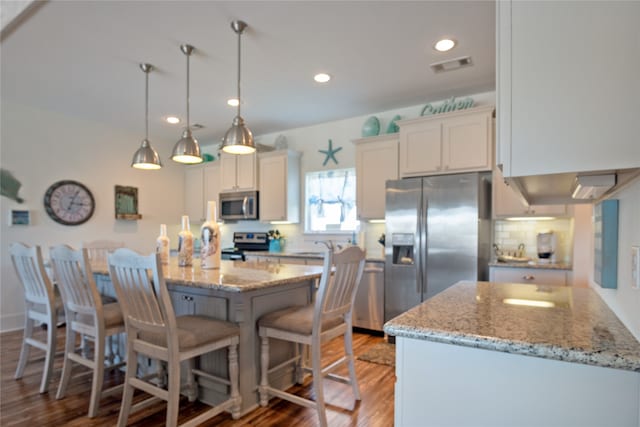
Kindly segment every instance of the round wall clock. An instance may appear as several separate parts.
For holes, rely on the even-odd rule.
[[[92,194],[88,188],[79,182],[71,180],[63,180],[52,184],[47,190],[44,197],[44,204],[47,214],[55,221],[64,225],[78,225],[84,223],[91,217],[94,212],[95,206],[95,201]]]

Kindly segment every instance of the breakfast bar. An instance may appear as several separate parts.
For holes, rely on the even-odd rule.
[[[239,387],[242,398],[242,415],[248,412],[258,405],[257,390],[259,375],[259,341],[256,325],[258,318],[265,314],[288,306],[309,304],[313,299],[316,282],[321,276],[322,266],[313,266],[234,261],[222,261],[220,269],[202,270],[198,259],[189,267],[178,267],[176,258],[172,257],[169,264],[162,268],[171,296],[176,315],[204,315],[236,323],[240,326],[239,361]],[[226,355],[218,351],[200,358],[199,369],[223,376],[227,374]],[[199,399],[214,404],[222,399],[227,392],[226,388],[214,383],[208,384],[206,379],[201,379],[199,386]],[[106,294],[112,292],[106,266],[93,266],[97,282]],[[276,363],[291,356],[294,347],[283,344],[271,346],[271,359]],[[272,385],[285,389],[293,383],[293,372],[284,370],[270,380]]]
[[[395,426],[435,425],[548,426],[640,426],[640,344],[592,289],[526,284],[462,281],[416,307],[386,323],[385,332],[396,337]]]

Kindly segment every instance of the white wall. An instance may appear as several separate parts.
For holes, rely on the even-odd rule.
[[[0,167],[10,171],[22,184],[19,194],[26,202],[20,204],[0,196],[1,228],[0,248],[1,254],[0,317],[0,331],[22,328],[24,307],[22,290],[13,269],[8,252],[9,243],[19,241],[31,245],[41,245],[46,256],[51,245],[67,244],[77,247],[84,241],[99,239],[123,240],[130,248],[146,253],[153,251],[160,223],[168,223],[172,240],[177,241],[177,230],[183,206],[182,190],[184,185],[182,167],[167,160],[173,143],[154,140],[151,132],[152,143],[160,153],[165,167],[158,171],[141,171],[130,168],[131,159],[144,135],[142,126],[140,133],[131,133],[45,111],[33,109],[2,101]],[[95,214],[87,223],[77,226],[64,226],[52,221],[44,211],[43,198],[47,187],[61,179],[72,179],[82,182],[91,190],[96,202]],[[138,187],[140,220],[136,221],[114,220],[114,188],[115,184]],[[8,214],[11,208],[30,210],[33,224],[27,226],[9,226]]]
[[[640,246],[640,179],[636,179],[633,183],[611,198],[619,200],[618,235],[618,284],[617,289],[602,289],[593,279],[593,268],[590,272],[590,285],[606,302],[638,340],[640,340],[640,290],[631,288],[631,246]]]

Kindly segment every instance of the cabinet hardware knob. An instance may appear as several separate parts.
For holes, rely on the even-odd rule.
[[[525,280],[534,280],[535,278],[535,276],[531,275],[526,275],[522,277]]]

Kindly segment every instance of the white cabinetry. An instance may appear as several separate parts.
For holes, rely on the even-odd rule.
[[[290,150],[281,150],[259,154],[259,205],[261,221],[284,221],[298,224],[300,215],[300,205],[299,201],[300,189],[300,153]]]
[[[570,215],[566,205],[562,204],[554,205],[530,205],[523,200],[510,186],[505,183],[502,173],[497,168],[493,170],[492,189],[492,194],[493,206],[492,213],[494,218],[523,217],[536,217],[547,216],[562,217]]]
[[[225,153],[221,153],[220,157],[221,171],[221,191],[247,191],[256,190],[258,186],[257,179],[257,160],[256,153],[241,155],[236,155]]]
[[[388,134],[354,140],[356,155],[356,200],[358,220],[375,219],[383,219],[385,215],[385,185],[387,180],[398,180],[398,134]]]
[[[430,116],[426,116],[397,122],[400,127],[399,154],[399,171],[402,178],[409,177],[462,172],[491,170],[493,162],[493,132],[492,127],[493,106],[487,106]]]
[[[575,2],[509,1],[497,1],[497,102],[498,146],[497,163],[502,164],[505,177],[568,173],[640,167],[640,145],[638,141],[638,100],[640,96],[640,55],[638,51],[638,23],[640,15],[640,2]]]
[[[220,165],[216,163],[210,164],[185,167],[185,183],[184,198],[185,214],[188,215],[192,222],[203,222],[206,218],[207,201],[214,200],[218,202],[220,190]]]
[[[509,267],[490,267],[490,281],[502,283],[523,283],[545,285],[551,285],[566,286],[568,282],[567,279],[567,270],[550,269]]]

